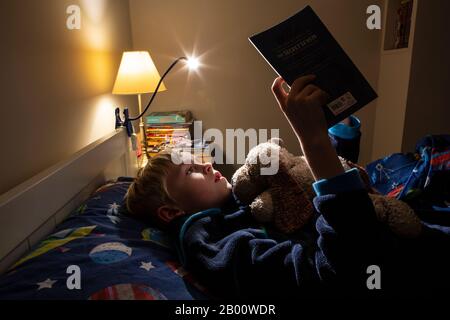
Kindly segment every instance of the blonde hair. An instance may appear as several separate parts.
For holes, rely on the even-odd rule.
[[[165,151],[158,154],[149,160],[146,166],[140,169],[135,180],[130,186],[125,196],[127,209],[131,215],[146,222],[154,223],[159,227],[164,227],[163,222],[158,218],[157,209],[164,205],[176,205],[176,203],[170,196],[167,190],[166,178],[169,171],[175,166],[171,159],[171,155],[169,151]]]

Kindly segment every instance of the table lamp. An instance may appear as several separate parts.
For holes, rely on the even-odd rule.
[[[148,52],[144,51],[137,52],[124,52],[114,86],[113,90],[113,94],[138,94],[139,111],[139,115],[135,117],[129,117],[128,110],[125,110],[126,116],[125,122],[121,122],[118,109],[116,109],[116,126],[120,124],[125,126],[130,137],[131,121],[140,120],[140,132],[142,136],[143,148],[148,159],[149,155],[146,145],[146,140],[145,127],[142,118],[150,106],[158,92],[166,90],[163,80],[179,61],[185,60],[189,69],[196,70],[200,65],[198,59],[194,57],[187,58],[183,56],[175,59],[165,72],[161,78]],[[145,109],[142,112],[141,93],[154,92]]]
[[[123,53],[119,69],[117,74],[112,93],[125,95],[132,94],[137,94],[138,98],[139,114],[142,114],[142,105],[141,94],[167,90],[162,81],[159,88],[155,90],[161,78],[152,59],[147,51],[128,51]],[[146,149],[145,140],[144,123],[141,116],[139,125],[140,129],[140,139],[144,152]]]

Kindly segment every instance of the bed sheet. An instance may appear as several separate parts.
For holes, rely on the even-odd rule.
[[[0,299],[56,299],[129,300],[173,300],[208,299],[208,291],[195,281],[193,277],[181,267],[167,235],[156,228],[144,224],[127,216],[123,199],[132,178],[123,177],[98,189],[89,199],[82,204],[50,235],[0,277]]]

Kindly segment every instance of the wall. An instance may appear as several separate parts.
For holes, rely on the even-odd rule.
[[[417,9],[417,0],[415,0],[411,23],[409,44],[407,48],[397,49],[393,49],[393,37],[399,1],[395,0],[384,1],[383,13],[384,11],[384,19],[383,31],[384,35],[381,53],[380,66],[378,85],[378,91],[379,97],[377,102],[376,117],[373,139],[372,152],[372,157],[376,159],[401,151],[406,112],[407,112],[408,90],[410,82],[411,59],[414,46],[415,21]]]
[[[409,86],[407,108],[403,133],[402,151],[413,151],[417,140],[427,134],[450,134],[450,117],[448,91],[448,86],[450,82],[450,44],[448,34],[448,14],[450,10],[450,2],[433,0],[434,1],[418,1],[414,47],[411,65],[411,77]]]
[[[392,153],[400,152],[403,139],[403,130],[405,121],[406,107],[408,93],[411,59],[411,49],[402,50],[402,48],[400,51],[384,52],[381,54],[380,73],[378,84],[378,91],[379,97],[377,103],[372,156],[374,159],[383,157]]]
[[[196,117],[202,120],[204,128],[217,128],[223,130],[227,128],[280,128],[280,134],[292,152],[298,154],[300,149],[294,135],[280,111],[269,89],[276,75],[248,41],[247,37],[264,29],[288,17],[308,4],[312,6],[371,84],[376,88],[378,76],[380,31],[369,31],[366,27],[366,9],[368,5],[380,3],[382,1],[354,0],[339,1],[327,0],[300,1],[282,0],[211,1],[205,0],[184,1],[180,0],[163,1],[153,0],[130,0],[133,44],[135,50],[149,50],[160,73],[164,71],[174,58],[184,54],[194,53],[200,56],[203,66],[198,73],[189,73],[181,67],[176,67],[177,71],[169,75],[165,83],[168,90],[159,94],[154,103],[153,110],[163,110],[178,109],[183,107],[191,109]],[[358,113],[363,122],[362,150],[360,159],[363,164],[371,158],[371,149],[375,110],[375,104],[373,103]],[[232,170],[224,172],[229,176]]]
[[[450,3],[446,1],[430,0],[432,1],[414,0],[414,7],[409,47],[404,49],[382,51],[381,55],[378,92],[379,96],[377,105],[372,157],[377,158],[383,157],[392,153],[414,151],[416,143],[420,138],[428,134],[450,134],[448,103],[448,84],[450,80],[450,63],[448,59],[450,52],[450,44],[448,40],[448,19],[447,14],[450,10]],[[392,29],[385,28],[384,32],[388,34],[392,33]],[[390,1],[385,2],[386,6],[399,1]]]
[[[124,96],[114,96],[110,94],[122,51],[131,49],[131,36],[128,0],[15,0],[0,2],[1,27],[0,36],[2,40],[0,84],[2,91],[2,123],[0,130],[2,153],[0,160],[0,193],[4,192],[39,172],[63,159],[114,129],[114,107],[135,104],[135,98]],[[71,3],[81,6],[81,30],[69,31],[66,27],[66,9]]]

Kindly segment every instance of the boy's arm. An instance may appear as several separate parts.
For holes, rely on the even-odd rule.
[[[326,102],[328,98],[327,94],[316,86],[310,83],[315,79],[315,76],[311,75],[298,78],[293,84],[289,93],[286,93],[282,86],[284,80],[278,77],[273,84],[272,89],[279,104],[280,108],[286,117],[297,137],[311,171],[316,181],[333,177],[344,173],[344,170],[335,149],[334,149],[328,136],[328,129],[322,107]]]
[[[380,247],[378,240],[380,225],[376,218],[375,211],[359,174],[356,168],[345,172],[334,148],[328,138],[328,130],[322,107],[326,103],[327,97],[326,93],[310,83],[316,78],[312,76],[306,76],[298,79],[294,82],[289,93],[286,93],[282,87],[283,80],[279,77],[275,81],[272,88],[281,109],[291,125],[297,136],[312,173],[316,181],[313,186],[318,196],[315,200],[316,208],[320,215],[316,227],[320,235],[318,255],[325,257],[333,266],[354,266],[350,269],[361,271],[361,267],[377,256],[376,249]]]

